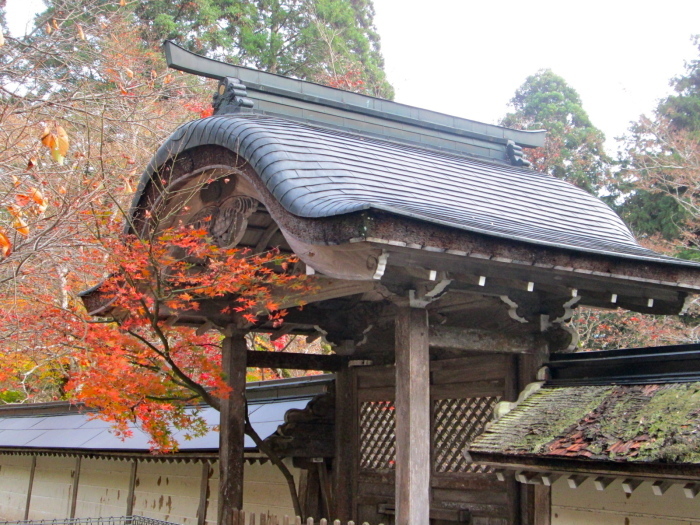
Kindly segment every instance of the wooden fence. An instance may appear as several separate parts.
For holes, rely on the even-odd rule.
[[[342,522],[339,520],[330,521],[324,518],[316,521],[312,516],[304,520],[298,516],[291,518],[285,515],[282,519],[275,515],[260,513],[256,522],[256,514],[243,511],[234,511],[231,525],[356,525],[354,521]],[[366,521],[360,525],[369,525]]]

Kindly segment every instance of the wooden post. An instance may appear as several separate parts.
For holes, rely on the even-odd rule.
[[[27,493],[26,503],[25,508],[24,519],[26,522],[29,518],[31,499],[34,479],[36,467],[37,458],[36,456],[32,456],[29,478]]]
[[[69,518],[71,519],[75,518],[75,515],[77,503],[77,498],[81,468],[81,457],[77,455],[73,479],[71,499]]]
[[[430,485],[430,392],[428,321],[427,310],[420,308],[401,307],[397,310],[395,339],[396,363],[396,398],[395,402],[396,432],[396,525],[425,525],[429,523]]]
[[[204,460],[202,463],[202,467],[200,485],[200,493],[199,504],[197,514],[197,525],[205,525],[206,521],[208,502],[210,465],[208,461]]]
[[[135,498],[135,492],[138,460],[133,460],[131,463],[130,470],[129,485],[128,489],[126,515],[129,517],[133,515],[133,510]]]
[[[231,525],[235,510],[242,509],[243,501],[244,445],[246,366],[247,346],[244,333],[236,332],[231,336],[226,336],[223,341],[222,350],[222,367],[232,391],[229,397],[221,401],[220,426],[220,479],[218,521],[218,525]]]
[[[543,485],[534,485],[534,518],[533,525],[551,525],[551,487]]]
[[[544,486],[536,491],[536,485],[528,484],[519,484],[520,488],[519,498],[520,502],[520,525],[544,525],[548,523],[550,512],[550,487]],[[534,352],[518,356],[519,366],[519,391],[523,390],[528,384],[536,380],[537,371],[547,360],[549,356],[549,351],[546,344],[541,344],[535,347]]]
[[[333,517],[345,522],[355,518],[353,514],[353,495],[355,491],[355,470],[357,462],[358,443],[356,437],[356,430],[358,423],[356,412],[355,385],[355,375],[351,369],[346,366],[335,375],[335,444],[336,456],[333,463],[333,489],[334,513]]]

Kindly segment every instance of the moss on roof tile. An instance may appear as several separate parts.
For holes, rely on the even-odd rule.
[[[700,382],[659,385],[639,385],[559,387],[543,388],[493,425],[469,447],[471,451],[516,455],[522,454],[613,461],[628,461],[700,463]]]

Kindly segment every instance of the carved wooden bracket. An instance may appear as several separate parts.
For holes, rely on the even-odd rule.
[[[549,345],[550,352],[574,350],[579,342],[579,336],[573,327],[564,324],[571,320],[575,309],[581,298],[580,296],[569,297],[543,298],[537,293],[527,292],[515,292],[505,296],[500,296],[501,300],[508,306],[509,316],[520,323],[532,323],[539,322],[541,331]]]

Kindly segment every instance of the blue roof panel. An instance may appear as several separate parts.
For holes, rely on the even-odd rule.
[[[98,419],[91,419],[95,415],[88,412],[53,415],[0,417],[0,448],[82,449],[103,450],[137,450],[148,451],[150,447],[148,435],[135,426],[131,426],[133,436],[122,440],[114,434],[109,423]],[[304,409],[313,396],[291,400],[286,400],[249,403],[249,416],[253,426],[260,436],[264,439],[276,431],[277,427],[283,423],[285,414],[289,409]],[[181,451],[206,450],[218,450],[219,433],[213,429],[219,425],[219,412],[209,407],[200,410],[200,414],[208,423],[210,430],[206,435],[190,440],[185,440],[186,430],[176,431],[175,436],[179,442]],[[255,448],[254,442],[246,435],[245,448]]]

